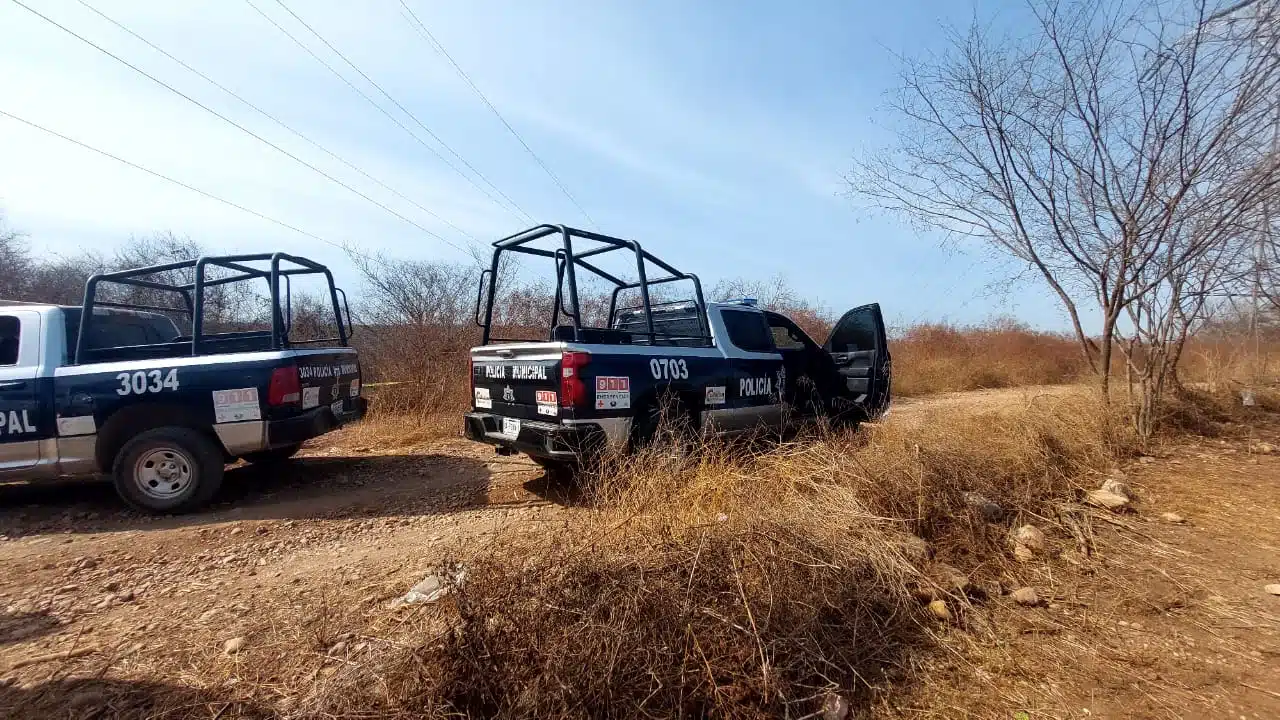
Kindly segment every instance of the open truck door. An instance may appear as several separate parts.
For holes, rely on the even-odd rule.
[[[888,408],[891,398],[892,365],[882,313],[878,304],[869,304],[852,309],[843,315],[833,328],[823,348],[834,360],[840,379],[837,395],[843,400],[840,404],[853,403],[867,419],[874,419],[882,415]]]

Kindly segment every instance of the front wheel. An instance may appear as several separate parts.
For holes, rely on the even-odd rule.
[[[222,451],[210,437],[198,430],[182,427],[164,427],[145,431],[128,442],[117,455],[113,467],[113,481],[118,494],[129,504],[143,511],[154,513],[182,513],[197,509],[208,503],[216,493],[223,479],[224,463]]]
[[[283,446],[244,454],[241,459],[255,465],[274,465],[284,463],[295,455],[301,449],[301,444],[291,444]]]

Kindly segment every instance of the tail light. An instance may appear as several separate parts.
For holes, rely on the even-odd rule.
[[[474,397],[475,385],[474,358],[469,358],[469,383],[472,396]]]
[[[273,369],[270,380],[267,401],[269,406],[276,406],[299,403],[301,399],[301,389],[298,368],[293,365]]]
[[[561,362],[562,374],[560,392],[560,403],[563,408],[585,407],[589,401],[586,383],[582,375],[583,369],[589,364],[591,357],[589,353],[583,352],[563,352]]]

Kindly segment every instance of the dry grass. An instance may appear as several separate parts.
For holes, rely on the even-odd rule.
[[[945,598],[962,625],[970,598],[952,583],[953,566],[972,579],[970,594],[997,593],[999,569],[1008,562],[1007,527],[1020,519],[1052,517],[1054,504],[1072,493],[1075,478],[1107,466],[1130,448],[1117,423],[1086,397],[1046,398],[1027,408],[983,415],[947,414],[924,426],[888,423],[854,434],[830,433],[746,454],[740,446],[709,446],[681,455],[667,446],[618,462],[588,484],[589,506],[560,527],[541,533],[514,528],[486,547],[465,552],[466,580],[446,605],[416,614],[374,653],[308,686],[289,706],[304,715],[438,715],[567,717],[709,715],[737,717],[803,716],[817,710],[826,693],[835,691],[865,707],[892,685],[913,680],[909,656],[932,647],[933,621],[920,606],[921,589]],[[979,492],[1003,503],[1009,515],[1003,524],[985,523],[964,503],[964,492]],[[287,680],[261,678],[263,685],[292,686],[304,675],[305,663]],[[334,641],[321,629],[312,648]],[[386,626],[364,634],[386,637]]]
[[[929,697],[929,669],[939,661],[964,667],[963,653],[994,643],[986,601],[1011,589],[1006,578],[1059,569],[1014,564],[1007,539],[1010,529],[1026,521],[1038,524],[1058,547],[1076,546],[1080,529],[1062,507],[1135,449],[1122,421],[1083,392],[1040,396],[982,412],[964,406],[865,427],[855,433],[822,432],[788,442],[704,446],[681,454],[668,445],[612,462],[585,482],[582,505],[551,523],[513,523],[477,544],[455,546],[450,555],[466,570],[465,581],[439,604],[388,609],[406,588],[404,574],[420,578],[422,558],[406,557],[406,572],[349,585],[340,571],[329,584],[292,593],[258,610],[249,634],[252,651],[244,664],[221,655],[220,638],[176,638],[166,652],[137,659],[136,673],[167,672],[178,686],[211,692],[231,717],[278,713],[291,717],[599,717],[636,716],[806,717],[832,692],[878,716],[899,699]],[[1242,420],[1237,401],[1188,398],[1214,424]],[[1002,522],[986,522],[963,501],[966,492],[980,492],[1006,508]],[[179,698],[150,697],[148,714],[180,717]],[[924,607],[924,597],[944,599],[954,619],[939,623]]]
[[[400,450],[418,446],[425,442],[441,438],[461,435],[460,412],[447,412],[394,414],[382,408],[375,401],[367,418],[361,422],[344,427],[338,436],[323,436],[312,442],[322,447],[334,444],[362,452]]]
[[[895,369],[894,392],[904,397],[954,391],[1065,383],[1075,381],[1088,372],[1075,339],[1062,334],[1041,332],[1009,320],[995,320],[983,325],[962,327],[938,323],[928,323],[912,326],[891,341]]]

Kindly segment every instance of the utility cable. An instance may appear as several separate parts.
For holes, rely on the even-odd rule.
[[[227,123],[267,145],[298,163],[308,168],[430,236],[462,252],[467,252],[454,243],[347,184],[252,131],[127,61],[30,7],[20,0],[11,0],[17,5],[145,77]]]
[[[446,58],[460,76],[535,161],[565,196],[587,220],[592,226],[596,225],[590,215],[570,192],[560,179],[506,119],[449,53],[445,47],[435,37],[404,0],[399,2],[412,19],[411,27],[415,27],[432,46]]]
[[[367,82],[412,120],[426,133],[499,195],[526,219],[532,221],[532,217],[512,199],[437,135],[414,114],[392,96],[319,33],[285,4],[282,0],[275,0],[278,4],[331,51],[341,59]],[[442,157],[447,164],[466,179],[471,180],[460,170]]]
[[[8,118],[97,154],[176,185],[203,196],[294,232],[346,251],[347,247],[318,235],[216,195],[212,193],[168,176],[95,147],[81,141],[0,109],[0,115]]]
[[[430,209],[423,206],[397,190],[303,134],[279,119],[170,53],[94,7],[84,0],[77,0],[83,6],[118,28],[207,82],[274,123],[365,177],[376,184],[470,239],[479,242],[477,238]]]

